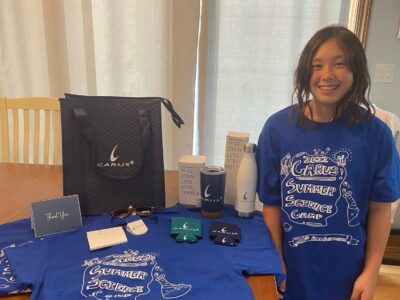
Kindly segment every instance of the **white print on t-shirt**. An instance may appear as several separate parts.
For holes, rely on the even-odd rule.
[[[281,161],[281,173],[284,177],[281,184],[282,196],[282,209],[289,218],[289,222],[285,222],[283,225],[285,232],[290,232],[293,228],[289,223],[299,224],[312,227],[327,227],[329,224],[329,218],[333,217],[338,211],[337,203],[340,199],[344,199],[347,204],[347,223],[349,227],[360,225],[358,220],[359,209],[356,202],[353,197],[350,184],[346,181],[347,173],[346,165],[351,159],[351,151],[347,149],[341,149],[329,156],[330,149],[328,148],[324,151],[315,148],[312,155],[305,152],[298,153],[292,157],[288,152]],[[295,247],[308,242],[343,242],[349,245],[357,245],[360,241],[354,238],[350,235],[333,233],[331,234],[310,234],[294,237],[288,242],[291,247]]]
[[[351,235],[339,234],[308,234],[301,236],[292,238],[292,239],[293,240],[289,241],[289,245],[293,247],[296,247],[301,244],[308,242],[329,242],[333,241],[338,242],[343,242],[349,245],[358,245],[359,241],[360,240],[354,239]]]
[[[291,232],[289,231],[293,228],[289,223],[285,222],[284,224],[283,222],[283,228],[285,232]]]
[[[23,293],[31,292],[31,289],[29,288],[22,289],[19,284],[16,280],[15,277],[11,271],[7,258],[5,254],[4,250],[8,248],[12,248],[17,247],[30,242],[30,241],[19,245],[13,244],[12,244],[0,250],[0,294],[3,294],[2,290],[6,290],[8,294],[12,294]]]
[[[164,270],[158,265],[157,261],[158,253],[146,253],[140,254],[139,251],[128,250],[120,254],[114,254],[101,258],[95,258],[85,261],[83,265],[86,267],[84,271],[81,293],[84,297],[92,297],[99,300],[108,299],[137,299],[144,295],[151,293],[160,293],[163,299],[175,299],[184,296],[191,290],[192,286],[187,284],[175,284],[168,282]]]
[[[327,227],[329,219],[337,213],[337,203],[340,199],[344,199],[347,203],[347,219],[349,227],[358,225],[358,217],[359,210],[355,201],[352,195],[351,188],[346,179],[347,174],[346,165],[350,160],[351,156],[351,151],[347,149],[342,149],[334,153],[332,157],[329,156],[330,149],[329,148],[324,151],[320,149],[315,149],[312,154],[302,152],[297,154],[292,157],[288,152],[281,161],[281,173],[284,177],[281,188],[282,192],[282,208],[291,222],[314,227]]]

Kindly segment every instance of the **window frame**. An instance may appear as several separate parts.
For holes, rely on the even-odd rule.
[[[364,48],[366,47],[368,29],[369,25],[369,21],[371,10],[373,0],[351,0],[349,13],[348,28],[356,34],[359,38]]]

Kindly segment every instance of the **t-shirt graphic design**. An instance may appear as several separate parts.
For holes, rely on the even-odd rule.
[[[358,220],[359,209],[352,195],[351,187],[346,180],[347,174],[346,165],[351,159],[351,151],[347,149],[341,149],[334,152],[331,156],[329,147],[325,150],[315,149],[312,154],[305,152],[300,152],[292,157],[289,153],[285,155],[281,161],[281,174],[283,177],[281,188],[282,192],[282,208],[291,223],[283,223],[284,230],[288,232],[297,224],[313,227],[327,227],[329,224],[329,219],[338,213],[338,202],[342,199],[346,201],[347,205],[347,222],[349,227],[353,227],[359,225],[359,218]],[[320,241],[324,242],[333,241],[345,242],[354,246],[358,241],[347,235],[334,233],[332,234],[310,234],[294,238],[289,244],[293,246],[312,241],[316,242]]]
[[[192,286],[188,284],[175,284],[168,281],[162,267],[158,265],[157,261],[158,253],[146,253],[140,254],[139,251],[128,250],[120,254],[114,254],[101,258],[95,258],[87,260],[83,264],[86,268],[84,272],[81,292],[83,296],[101,300],[106,299],[119,299],[123,298],[138,299],[142,296],[151,293],[160,293],[163,299],[175,299],[183,296],[190,292]]]
[[[26,293],[31,292],[31,289],[26,285],[22,285],[16,281],[14,275],[11,271],[7,258],[4,252],[4,249],[9,248],[17,247],[17,245],[16,244],[12,244],[0,250],[0,292],[4,290],[7,294],[11,294]]]

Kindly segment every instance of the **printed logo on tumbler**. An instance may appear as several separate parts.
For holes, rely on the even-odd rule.
[[[218,202],[223,201],[223,196],[220,196],[216,198],[211,197],[211,192],[209,192],[210,188],[210,184],[209,186],[208,184],[204,192],[204,197],[202,197],[202,200],[206,202],[210,202],[214,203]]]
[[[211,194],[208,192],[208,188],[209,190],[210,185],[207,185],[207,186],[204,193],[206,195],[204,196],[208,198],[209,197],[210,197]]]

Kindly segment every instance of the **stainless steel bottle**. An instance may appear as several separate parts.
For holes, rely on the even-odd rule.
[[[237,176],[237,189],[235,205],[235,210],[238,217],[247,218],[252,217],[254,213],[255,209],[256,190],[257,180],[257,167],[255,157],[256,148],[256,144],[250,143],[245,143],[244,149],[243,156],[239,165]]]

